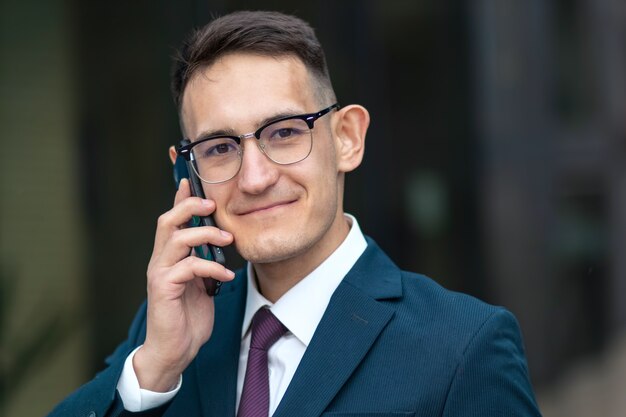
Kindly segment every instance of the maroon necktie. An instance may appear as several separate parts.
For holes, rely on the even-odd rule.
[[[253,317],[251,329],[251,340],[243,388],[237,417],[269,417],[269,385],[268,362],[268,350],[283,334],[287,332],[287,328],[266,308],[261,308]]]

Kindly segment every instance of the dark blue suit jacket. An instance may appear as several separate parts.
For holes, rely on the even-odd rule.
[[[274,416],[279,417],[293,416],[302,417],[325,416],[343,417],[428,416],[540,416],[530,382],[519,329],[515,318],[505,309],[488,305],[469,296],[446,290],[428,278],[399,270],[376,244],[369,240],[367,249],[333,294],[330,303]],[[237,278],[224,286],[216,301],[216,321],[213,334],[183,375],[183,386],[173,401],[163,406],[143,413],[126,413],[116,392],[116,386],[126,356],[145,339],[146,307],[142,306],[130,329],[128,338],[107,360],[107,368],[56,407],[50,416],[126,416],[229,417],[235,415],[236,380],[246,293],[245,271],[239,271]]]

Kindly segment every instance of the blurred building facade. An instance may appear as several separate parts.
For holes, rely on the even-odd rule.
[[[619,367],[583,365],[601,360],[621,362],[621,335],[626,332],[626,257],[620,255],[626,236],[626,7],[621,0],[480,0],[471,2],[350,0],[335,2],[200,0],[161,2],[111,0],[105,3],[53,0],[43,9],[33,1],[10,0],[2,4],[2,39],[0,82],[10,100],[3,100],[1,135],[4,149],[17,144],[18,153],[2,153],[1,262],[3,282],[15,275],[26,283],[13,290],[19,306],[5,313],[12,326],[0,328],[3,361],[14,360],[6,335],[29,331],[21,320],[33,308],[45,315],[64,311],[64,341],[46,347],[48,361],[39,360],[5,405],[10,415],[41,415],[73,387],[90,378],[119,341],[145,293],[145,269],[150,255],[156,218],[172,204],[173,184],[166,148],[180,140],[175,109],[169,97],[169,57],[191,27],[204,24],[210,16],[238,9],[273,9],[294,13],[313,23],[327,52],[331,74],[341,103],[359,102],[371,110],[372,120],[364,165],[347,178],[346,207],[401,267],[425,273],[446,286],[507,307],[517,315],[524,334],[532,377],[550,416],[575,415],[568,398],[580,397],[580,388],[564,388],[574,371],[580,381],[602,381],[604,368],[614,370],[605,380],[626,379]],[[34,207],[45,209],[48,221],[33,222]],[[31,238],[47,250],[33,260]],[[37,405],[28,400],[35,395],[43,401]],[[17,56],[23,66],[12,66]],[[21,106],[9,105],[19,97]]]
[[[623,332],[626,321],[626,258],[620,254],[626,240],[626,122],[626,5],[622,2],[609,0],[573,1],[477,1],[474,8],[477,128],[480,146],[483,150],[480,197],[492,287],[498,299],[515,310],[523,323],[531,323],[525,333],[536,377],[541,380],[551,378],[576,356],[599,350],[612,338]]]

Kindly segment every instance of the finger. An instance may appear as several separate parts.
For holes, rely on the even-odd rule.
[[[159,220],[163,220],[163,225],[170,228],[175,229],[185,226],[191,220],[192,216],[207,216],[213,213],[216,207],[215,201],[207,199],[202,199],[198,197],[187,197],[179,202],[167,212],[163,214]]]
[[[184,227],[191,220],[192,216],[207,216],[213,213],[215,209],[215,203],[211,200],[201,199],[197,197],[187,197],[167,212],[162,214],[157,221],[157,228],[155,236],[155,243],[153,251],[153,255],[158,255],[162,250],[164,246],[172,234]]]
[[[175,195],[175,197],[174,206],[175,206],[183,200],[191,196],[191,192],[189,180],[185,178],[180,181],[178,189]]]
[[[221,230],[215,227],[195,227],[186,229],[180,229],[172,233],[170,239],[166,242],[162,251],[156,263],[159,266],[169,267],[189,255],[191,248],[205,244],[209,244],[221,247],[232,244],[233,237],[230,233]]]
[[[224,282],[232,280],[236,276],[234,272],[215,262],[205,260],[194,256],[190,256],[177,263],[175,266],[170,269],[167,280],[172,283],[176,284],[180,284],[188,282],[198,277],[205,278],[212,278]]]

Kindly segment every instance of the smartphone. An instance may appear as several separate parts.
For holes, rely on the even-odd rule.
[[[192,195],[202,198],[205,198],[200,178],[197,175],[191,164],[193,164],[193,160],[187,160],[178,154],[174,167],[174,178],[177,190],[181,180],[185,178],[189,179],[190,186]],[[225,265],[226,262],[223,248],[212,245],[207,244],[194,247],[194,251],[196,256]],[[215,226],[215,222],[212,216],[193,216],[189,223],[189,227],[206,226]],[[222,282],[211,278],[205,278],[204,283],[208,296],[213,296],[218,295]],[[187,139],[180,141],[180,146],[184,146],[190,143]]]

